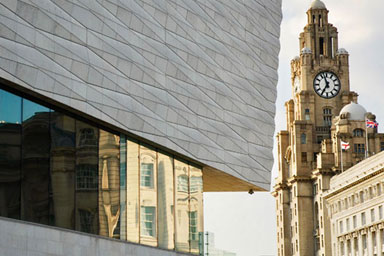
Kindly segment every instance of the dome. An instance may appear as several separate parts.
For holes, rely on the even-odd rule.
[[[301,51],[302,54],[311,54],[312,53],[311,49],[307,48],[309,47],[304,47]]]
[[[310,9],[326,9],[326,8],[325,4],[321,1],[320,0],[316,0],[314,1],[313,1],[310,7]]]
[[[347,50],[343,48],[339,48],[337,51],[337,54],[348,54]]]
[[[351,120],[355,121],[359,120],[365,120],[365,116],[367,112],[365,108],[359,104],[352,102],[349,104],[348,104],[341,109],[340,114],[340,115],[349,113],[349,115],[348,119]]]

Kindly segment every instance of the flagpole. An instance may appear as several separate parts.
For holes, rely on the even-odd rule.
[[[341,156],[341,172],[343,172],[343,151],[341,139],[340,140],[340,144],[341,154],[340,152]]]
[[[367,119],[368,121],[367,116],[366,114],[365,119],[365,125],[366,141],[366,147],[365,158],[369,157],[368,156],[369,147],[368,143],[368,139],[367,124]]]

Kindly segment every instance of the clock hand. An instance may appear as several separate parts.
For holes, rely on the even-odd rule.
[[[322,96],[327,87],[325,86],[321,93]]]

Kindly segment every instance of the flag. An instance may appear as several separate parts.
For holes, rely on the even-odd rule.
[[[345,142],[341,141],[341,147],[343,150],[347,150],[351,147],[350,146],[349,142]]]
[[[368,119],[366,119],[366,127],[369,128],[375,128],[379,125],[378,124],[376,121],[372,121]]]

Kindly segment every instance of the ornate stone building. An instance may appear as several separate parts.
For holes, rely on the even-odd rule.
[[[278,133],[278,151],[279,173],[275,183],[273,194],[276,199],[278,255],[331,255],[331,231],[329,218],[324,195],[329,189],[331,177],[340,173],[364,159],[366,154],[371,155],[383,149],[383,134],[377,134],[377,128],[365,128],[365,119],[375,120],[375,116],[357,104],[358,94],[350,90],[349,77],[349,53],[344,49],[339,47],[337,28],[328,22],[328,11],[324,3],[319,0],[314,0],[307,12],[307,24],[299,38],[301,52],[299,57],[294,58],[291,62],[292,98],[285,105],[286,109],[287,129]],[[341,141],[348,142],[351,148],[345,152],[341,152]],[[366,133],[368,133],[368,151],[366,141]]]
[[[384,195],[383,191],[384,179],[384,151],[361,162],[344,172],[331,178],[330,188],[324,196],[329,214],[331,230],[332,255],[370,255],[379,256],[384,255],[384,216],[383,212],[384,202]]]

